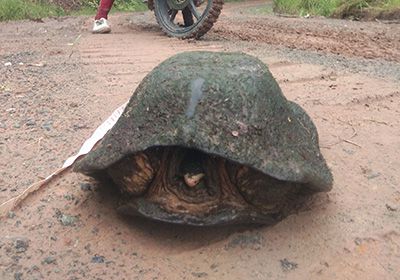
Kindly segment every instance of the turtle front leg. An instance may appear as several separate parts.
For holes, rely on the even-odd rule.
[[[143,151],[138,153],[127,157],[121,160],[107,169],[108,173],[114,182],[120,188],[122,192],[137,196],[137,195],[141,195],[147,190],[149,185],[152,181],[155,175],[155,172],[147,155]]]

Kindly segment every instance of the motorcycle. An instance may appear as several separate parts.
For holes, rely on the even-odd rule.
[[[148,0],[147,3],[149,9],[154,11],[156,19],[162,30],[169,36],[184,39],[194,38],[198,39],[209,31],[217,20],[221,12],[223,4],[223,0]]]

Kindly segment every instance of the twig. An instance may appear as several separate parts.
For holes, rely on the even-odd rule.
[[[275,15],[279,17],[290,18],[302,18],[298,15],[294,15],[281,13],[275,13]]]
[[[338,121],[348,125],[349,126],[353,128],[353,124],[349,121],[345,121],[340,119],[341,118],[336,118]]]
[[[356,146],[360,148],[361,148],[363,147],[358,144],[352,141],[345,139],[340,139],[345,142]]]
[[[350,140],[341,138],[342,137],[336,136],[339,140],[339,141],[329,145],[325,146],[321,146],[321,148],[329,149],[334,146],[343,142],[345,142],[356,146],[360,148],[362,148],[362,146]],[[357,130],[356,132],[354,128],[353,127],[354,132],[352,136],[348,139],[353,139],[357,134]]]
[[[380,124],[386,125],[390,126],[389,125],[387,122],[375,120],[373,119],[367,119],[365,118],[362,120],[367,121],[368,121]]]
[[[70,59],[73,54],[74,50],[73,48],[77,42],[78,42],[82,35],[83,34],[79,34],[75,39],[73,42],[68,44],[69,45],[71,46],[71,51],[68,58]]]
[[[79,34],[71,44],[73,46],[77,43],[80,38],[81,38],[82,34]]]
[[[41,146],[41,141],[43,138],[44,137],[40,137],[38,140],[38,148],[37,152],[39,153]]]
[[[37,191],[47,185],[53,180],[58,177],[65,172],[65,171],[70,169],[70,167],[65,167],[67,168],[63,168],[59,169],[55,172],[43,180],[40,181],[31,185],[21,193],[15,197],[12,198],[1,204],[0,205],[0,218],[6,216],[8,212],[12,211],[15,208],[28,197],[33,193]]]
[[[352,139],[356,136],[358,135],[356,134],[358,134],[356,130],[352,127],[353,131],[353,135],[349,138]]]
[[[395,20],[397,19],[391,20],[383,20],[375,19],[375,21],[381,24],[396,24],[400,23],[400,20]]]

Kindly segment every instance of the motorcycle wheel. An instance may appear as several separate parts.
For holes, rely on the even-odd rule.
[[[222,9],[223,4],[223,0],[154,0],[154,10],[157,21],[161,28],[168,36],[186,39],[193,38],[198,39],[210,30],[217,19]]]

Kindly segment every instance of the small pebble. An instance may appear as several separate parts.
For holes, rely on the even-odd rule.
[[[92,191],[93,189],[92,185],[88,183],[80,183],[80,186],[81,190],[86,191]]]
[[[36,265],[32,265],[34,266],[31,266],[30,270],[35,271],[39,271],[40,270],[38,266]]]
[[[74,226],[76,221],[77,221],[77,217],[64,214],[62,214],[60,218],[60,223],[61,221],[62,225],[67,226]]]
[[[354,243],[359,246],[360,245],[362,244],[362,239],[358,237],[357,236],[354,240]]]
[[[22,253],[26,251],[28,249],[29,245],[29,241],[25,239],[17,239],[15,242],[15,248],[17,253]]]
[[[206,277],[209,275],[205,272],[192,272],[192,275],[198,278],[201,278]]]
[[[27,120],[25,124],[27,125],[25,126],[35,126],[36,124],[36,122],[35,121],[30,119],[31,120]]]
[[[280,260],[281,267],[284,272],[286,272],[296,269],[298,266],[298,264],[294,262],[292,262],[288,260],[286,258],[282,260]]]
[[[386,204],[387,211],[388,210],[394,212],[398,210],[398,208],[392,205],[388,204]]]
[[[372,179],[379,177],[381,175],[378,171],[377,173],[372,173],[367,176],[367,179],[371,180]]]
[[[23,278],[22,279],[23,273],[21,272],[16,272],[14,275],[14,279],[17,280],[22,280]]]
[[[91,262],[94,263],[104,263],[105,261],[105,257],[103,256],[96,255],[93,257],[92,258]]]
[[[7,216],[8,216],[9,219],[11,219],[15,218],[16,215],[15,212],[11,211],[9,211]]]
[[[56,262],[56,258],[52,256],[49,256],[45,258],[42,263],[45,264],[51,264]]]
[[[67,201],[71,201],[75,199],[75,197],[71,194],[66,194],[65,196],[64,194],[64,199],[69,200]]]
[[[52,128],[52,123],[50,122],[46,122],[48,123],[44,123],[41,127],[47,131],[50,131]]]

